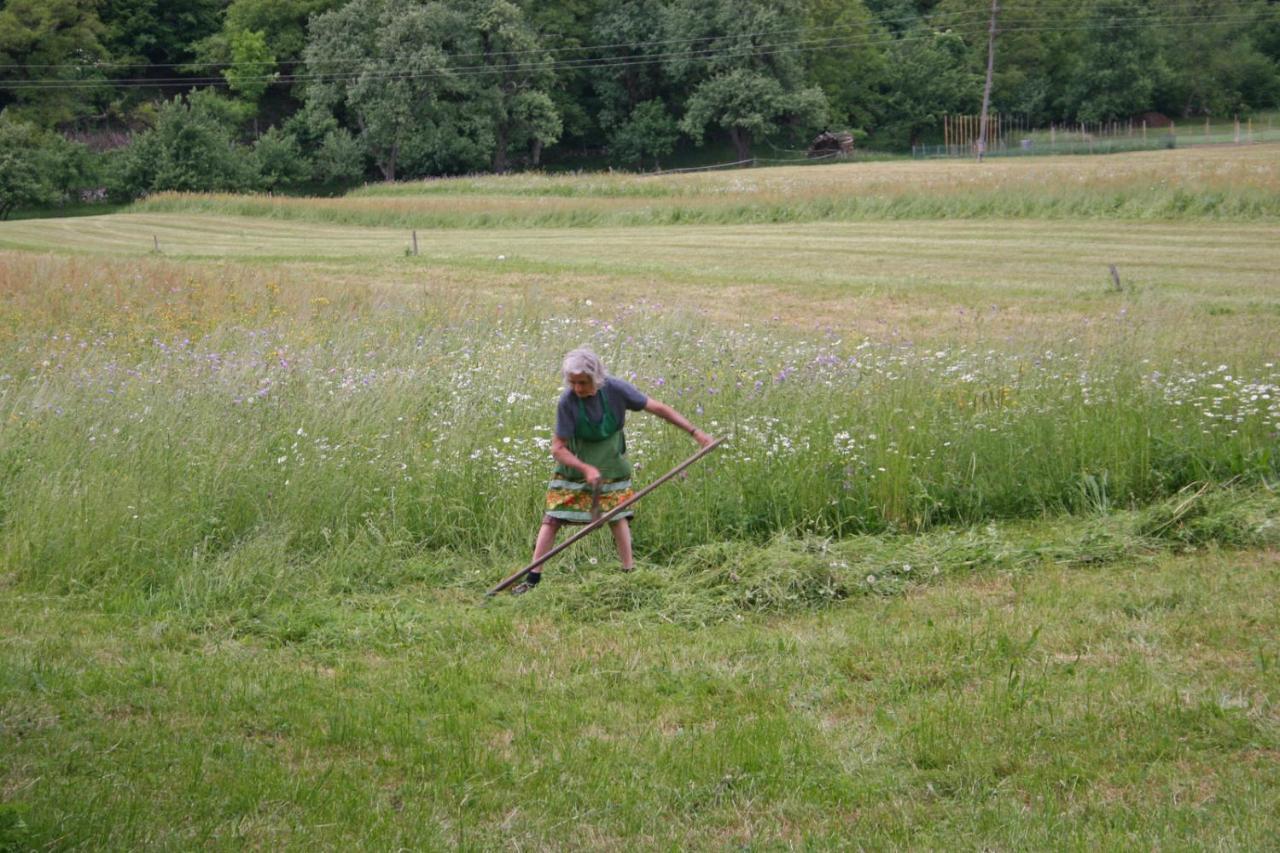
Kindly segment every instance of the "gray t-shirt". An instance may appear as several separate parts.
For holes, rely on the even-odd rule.
[[[607,377],[603,386],[604,395],[620,428],[624,423],[626,410],[639,411],[644,409],[649,399],[631,384],[613,377]],[[557,409],[555,435],[566,440],[573,438],[576,428],[578,413],[578,398],[571,389],[566,389],[560,399]],[[603,418],[604,414],[601,393],[597,393],[582,400],[589,422],[597,425]]]

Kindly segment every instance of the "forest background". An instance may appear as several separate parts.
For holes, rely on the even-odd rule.
[[[893,152],[940,138],[944,116],[980,110],[992,5],[982,0],[566,0],[134,0],[4,0],[0,13],[0,218],[18,209],[76,201],[129,200],[160,190],[333,193],[362,182],[530,168],[655,168],[665,164],[799,155],[818,130],[850,130],[860,149]],[[1032,127],[1060,123],[1244,117],[1280,105],[1280,4],[1271,0],[1003,0],[999,6],[992,108]]]

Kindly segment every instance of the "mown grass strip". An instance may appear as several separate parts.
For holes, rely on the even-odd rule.
[[[858,597],[817,613],[753,616],[704,627],[674,626],[659,618],[587,621],[546,608],[480,608],[410,588],[374,595],[297,599],[279,606],[330,628],[291,637],[245,631],[240,623],[188,622],[177,613],[104,610],[91,600],[0,591],[8,618],[0,629],[0,741],[5,804],[0,841],[17,847],[90,846],[625,846],[704,848],[738,845],[1053,847],[1068,839],[1081,846],[1211,846],[1227,835],[1245,847],[1266,846],[1277,830],[1277,612],[1274,597],[1280,566],[1272,555],[1212,552],[1087,566],[975,567],[942,583],[911,584],[904,595]],[[1020,535],[1056,540],[1050,529]]]

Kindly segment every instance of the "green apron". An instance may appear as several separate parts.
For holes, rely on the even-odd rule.
[[[581,461],[598,469],[603,479],[610,481],[629,480],[632,474],[632,466],[626,456],[626,444],[623,430],[609,407],[603,388],[598,391],[602,403],[603,416],[599,424],[590,424],[582,398],[577,398],[578,408],[574,435],[569,442],[570,451]],[[586,478],[579,470],[558,463],[554,472],[558,478],[581,483]]]

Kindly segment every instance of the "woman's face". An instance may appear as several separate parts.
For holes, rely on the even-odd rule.
[[[579,398],[586,398],[594,395],[596,391],[594,383],[589,374],[583,373],[570,373],[568,381],[569,387]]]

